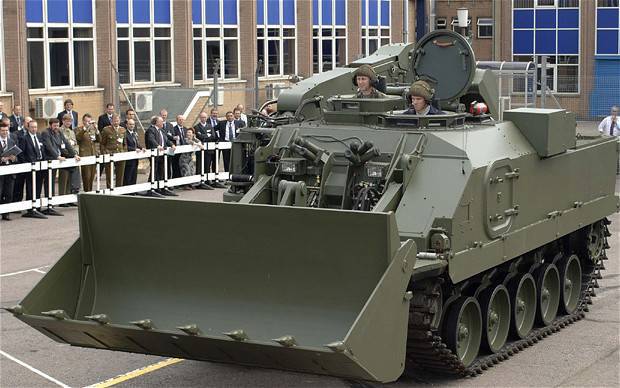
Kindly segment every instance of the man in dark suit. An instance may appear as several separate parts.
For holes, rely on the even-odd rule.
[[[241,114],[242,113],[240,109],[239,108],[235,108],[233,111],[234,118],[234,122],[237,129],[243,128],[247,126],[246,121],[243,120]]]
[[[238,134],[239,130],[235,123],[234,116],[233,112],[230,111],[226,113],[226,120],[219,123],[218,128],[219,135],[220,141],[231,142],[235,140]],[[224,149],[222,153],[224,161],[224,167],[226,172],[229,172],[230,163],[230,159],[231,149]]]
[[[67,138],[62,134],[60,127],[60,120],[53,118],[49,120],[49,128],[40,135],[44,146],[46,159],[50,161],[55,160],[63,161],[69,158],[75,158],[77,162],[81,159]],[[52,182],[51,186],[52,190],[50,194],[48,185],[43,186],[46,196],[50,197],[54,195],[55,191],[55,171],[52,174]],[[53,206],[49,206],[43,213],[49,215],[63,215],[52,208]]]
[[[0,204],[13,202],[12,201],[13,190],[15,178],[15,174],[9,174],[7,175],[0,175]],[[16,136],[11,136],[9,128],[3,121],[0,125],[0,155],[13,147],[17,146],[16,141]],[[0,156],[0,166],[7,166],[17,161],[16,155],[5,156]],[[10,220],[8,212],[1,215],[3,220]]]
[[[126,120],[125,127],[127,129],[125,133],[125,142],[128,152],[135,151],[144,151],[144,149],[139,143],[138,135],[135,130],[136,125],[134,120],[130,118],[131,119]],[[135,159],[131,160],[126,160],[125,165],[123,180],[123,186],[134,185],[137,181],[138,165],[139,159]]]
[[[176,144],[174,139],[173,128],[172,123],[167,120],[168,116],[168,113],[166,109],[162,109],[160,112],[160,116],[163,120],[163,125],[162,129],[164,133],[168,140],[174,144]],[[173,168],[174,163],[174,159],[169,157],[168,162],[168,177],[173,176],[174,166]]]
[[[22,109],[20,105],[15,105],[13,109],[13,113],[10,117],[9,115],[10,125],[10,131],[11,133],[20,132],[25,132],[24,125],[24,118],[22,115]]]
[[[36,121],[31,121],[26,128],[28,133],[18,138],[18,146],[23,152],[17,156],[20,163],[35,163],[44,160],[44,150],[42,141],[38,133],[38,125]],[[25,180],[26,184],[26,196],[27,200],[31,200],[40,198],[41,190],[43,183],[47,181],[47,171],[37,171],[35,174],[35,188],[29,173]],[[36,209],[29,209],[22,217],[38,218],[43,219],[48,218]]]
[[[102,131],[104,127],[111,126],[112,124],[112,115],[115,113],[114,104],[110,103],[109,102],[106,106],[106,112],[98,117],[97,127],[99,131]]]
[[[126,110],[125,116],[125,120],[121,122],[121,124],[120,125],[125,128],[127,128],[127,123],[129,119],[134,120],[134,124],[135,126],[136,116],[136,112],[132,109],[130,108]]]
[[[199,122],[193,127],[196,137],[207,147],[209,142],[217,142],[219,138],[217,131],[218,115],[217,109],[213,108],[211,111],[211,117],[208,117],[206,112],[201,112],[199,115]],[[205,150],[204,173],[207,174],[211,171],[211,166],[215,165],[215,152],[211,151]],[[203,173],[202,166],[203,168],[201,153],[197,153],[196,164],[196,170],[199,175]],[[200,187],[208,190],[213,188],[217,183],[207,179]],[[212,171],[215,172],[214,166]]]
[[[185,128],[183,125],[185,119],[183,115],[177,115],[176,119],[177,123],[172,129],[173,141],[176,146],[179,146],[187,144],[185,140]],[[181,172],[180,163],[180,154],[176,154],[168,160],[172,162],[172,177],[177,178],[182,176]]]
[[[161,116],[154,116],[151,120],[151,124],[145,134],[145,141],[147,149],[156,149],[163,150],[168,147],[175,148],[175,145],[167,138],[163,128],[163,124],[164,122]],[[159,156],[154,158],[154,162],[155,180],[159,181],[164,179],[164,156]],[[176,194],[165,188],[156,190],[157,195],[151,190],[148,195],[155,196],[159,196],[163,195],[170,196],[176,196]],[[149,181],[151,181],[152,176],[149,176]]]
[[[78,114],[77,112],[73,110],[73,101],[70,99],[66,99],[64,102],[64,106],[65,110],[64,110],[57,115],[57,119],[62,122],[65,115],[69,115],[72,117],[71,128],[76,129],[79,125],[78,118]]]

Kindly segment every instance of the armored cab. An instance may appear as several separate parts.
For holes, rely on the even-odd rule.
[[[281,96],[275,117],[254,116],[254,124],[234,143],[231,183],[223,204],[84,194],[80,196],[80,238],[20,304],[10,309],[15,316],[55,340],[80,346],[250,365],[388,382],[395,380],[407,369],[472,376],[583,316],[604,265],[608,215],[619,210],[619,199],[614,193],[618,141],[608,137],[575,139],[575,116],[566,110],[518,109],[504,112],[504,121],[497,121],[497,89],[492,71],[476,69],[474,54],[466,40],[448,30],[430,33],[415,46],[384,47],[376,56],[307,80]],[[126,228],[164,230],[171,221],[156,215],[164,212],[185,226],[185,236],[194,243],[152,250],[145,239],[119,240],[113,250],[100,237],[123,219]],[[444,114],[429,116],[405,115],[408,83],[421,78],[433,85],[436,105]],[[360,62],[373,64],[389,96],[377,99],[354,99],[351,75]],[[475,116],[464,112],[463,105],[474,100],[487,102],[490,114]]]

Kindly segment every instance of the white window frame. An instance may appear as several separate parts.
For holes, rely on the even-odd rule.
[[[202,51],[201,59],[202,63],[202,78],[198,80],[194,79],[195,84],[205,83],[213,81],[212,70],[207,68],[206,49],[208,41],[214,41],[219,42],[220,52],[220,59],[219,80],[240,80],[240,27],[239,23],[240,17],[240,4],[241,0],[236,1],[236,14],[237,24],[224,24],[224,2],[219,0],[219,16],[220,24],[207,24],[204,17],[205,13],[205,1],[201,0],[201,24],[192,24],[192,40],[192,44],[196,41],[201,41]],[[225,41],[237,41],[237,77],[225,78],[225,54],[224,45]],[[205,28],[218,28],[220,33],[218,37],[206,37]],[[224,29],[232,29],[236,29],[236,37],[224,37]],[[195,37],[193,31],[196,27],[201,29],[201,37]],[[192,68],[192,77],[194,76]],[[192,45],[192,51],[194,46]]]
[[[264,37],[257,37],[257,46],[262,39],[264,58],[263,69],[262,73],[259,77],[260,80],[275,79],[280,79],[287,76],[284,72],[284,57],[283,52],[284,40],[288,39],[293,41],[293,45],[295,49],[294,68],[294,74],[298,73],[298,60],[299,56],[297,44],[297,0],[294,1],[295,9],[294,16],[295,20],[293,25],[287,25],[283,23],[284,16],[283,13],[283,0],[278,0],[279,10],[279,24],[268,24],[268,0],[263,1],[263,24],[255,26],[258,29],[264,29]],[[278,74],[268,74],[268,62],[269,58],[268,47],[270,41],[277,41],[279,45],[279,68],[280,70]],[[292,29],[295,33],[294,37],[284,37],[284,29]],[[268,29],[278,29],[279,35],[274,37],[268,36]]]
[[[369,52],[370,44],[371,40],[378,40],[377,50],[384,45],[381,43],[387,39],[387,44],[391,44],[391,23],[392,21],[391,14],[389,18],[390,22],[388,26],[381,26],[382,7],[381,6],[382,0],[377,0],[377,18],[379,25],[377,26],[373,26],[369,25],[369,20],[370,16],[369,9],[369,1],[367,0],[362,4],[365,8],[366,20],[366,24],[362,24],[362,55],[366,56],[374,54]],[[391,13],[392,7],[392,2],[389,0],[389,8],[388,12]],[[370,36],[370,31],[376,31],[376,35]]]
[[[332,11],[332,24],[322,24],[322,8],[323,2],[319,0],[317,2],[318,6],[317,10],[318,14],[319,23],[313,26],[313,58],[314,56],[314,42],[317,41],[318,54],[318,73],[323,73],[323,60],[322,45],[323,41],[332,41],[332,69],[336,68],[337,59],[336,44],[336,40],[344,40],[345,61],[342,66],[348,65],[348,60],[347,56],[348,50],[348,33],[347,29],[348,9],[348,2],[344,1],[345,7],[345,25],[335,25],[336,13],[336,1],[331,1]],[[331,36],[323,36],[323,29],[331,29]],[[339,30],[344,30],[344,35],[336,35]],[[318,28],[318,33],[315,37],[314,30]],[[313,71],[314,69],[314,59],[313,61]]]
[[[579,24],[577,29],[573,28],[561,28],[557,26],[557,17],[556,20],[556,25],[555,29],[543,28],[538,29],[534,26],[533,28],[514,28],[514,21],[511,14],[511,44],[513,52],[511,57],[517,57],[532,56],[534,61],[537,65],[537,69],[542,68],[535,57],[536,47],[536,30],[553,30],[557,31],[570,30],[577,30],[578,34],[578,54],[558,54],[557,49],[558,39],[556,33],[556,40],[555,45],[557,53],[545,55],[548,57],[555,57],[555,63],[547,63],[547,69],[553,69],[553,88],[550,92],[560,95],[574,96],[580,94],[581,90],[581,79],[580,75],[581,67],[581,42],[582,36],[581,29],[582,25],[581,21],[582,11],[581,6],[583,1],[579,1],[579,7],[560,7],[558,1],[556,0],[554,7],[546,6],[538,6],[538,1],[534,1],[534,8],[512,8],[522,10],[532,10],[534,13],[536,9],[555,9],[557,14],[558,10],[573,9],[579,9]],[[577,64],[560,64],[559,67],[568,66],[577,67],[577,90],[574,92],[557,92],[558,80],[558,56],[577,56]],[[528,54],[514,54],[514,36],[512,32],[516,30],[530,30],[534,32],[533,49],[534,53]],[[537,93],[540,94],[541,90],[537,88]],[[514,5],[514,0],[511,5]]]
[[[550,5],[544,4],[540,4],[541,1],[549,1],[547,0],[535,0],[535,8],[557,8],[557,0],[552,0],[553,2],[554,3]]]
[[[619,20],[620,18],[620,7],[611,6],[613,7],[602,7],[598,5],[598,0],[596,0],[595,9],[595,13],[594,11],[595,16],[594,27],[595,30],[594,35],[595,42],[594,49],[594,55],[597,57],[616,57],[620,55],[620,36],[618,42],[618,52],[615,54],[598,54],[598,30],[607,31],[620,31],[620,28],[598,28],[598,9],[617,9],[619,14]]]
[[[119,28],[128,28],[128,37],[124,38],[117,37],[117,41],[127,41],[129,50],[129,74],[130,82],[121,84],[128,86],[137,86],[166,85],[173,84],[175,80],[175,54],[174,45],[173,0],[170,1],[170,24],[154,23],[154,0],[149,0],[149,23],[133,23],[133,1],[127,1],[128,9],[128,23],[115,23],[118,32]],[[171,79],[168,81],[155,81],[155,40],[170,41]],[[150,73],[151,77],[150,81],[135,81],[135,53],[134,42],[150,42]],[[149,28],[150,33],[150,37],[133,37],[133,28]],[[155,28],[168,28],[170,31],[170,37],[155,37]],[[118,60],[118,45],[117,47],[117,62]],[[118,67],[118,61],[116,65]]]
[[[5,0],[0,0],[0,92],[4,92],[6,90],[5,69],[4,58],[5,54],[4,49],[4,34],[5,36],[3,21],[3,1]]]
[[[494,34],[494,19],[492,18],[486,18],[480,17],[478,18],[477,19],[477,38],[480,39],[492,39]],[[485,26],[486,27],[490,26],[492,31],[490,32],[492,32],[490,36],[481,36],[480,32],[480,28],[481,26]]]
[[[43,38],[27,38],[27,43],[36,41],[43,42],[43,48],[44,88],[30,88],[29,91],[36,92],[40,91],[85,90],[89,90],[97,87],[98,83],[97,76],[97,41],[95,24],[96,18],[96,5],[95,0],[92,0],[92,23],[73,23],[73,11],[72,0],[67,0],[68,14],[68,23],[48,23],[47,4],[48,0],[42,0],[42,11],[43,23],[27,23],[26,28],[41,28],[43,33]],[[73,41],[93,41],[93,85],[85,86],[75,86],[74,49]],[[50,52],[49,47],[50,43],[67,43],[69,46],[68,54],[69,68],[69,85],[55,86],[51,86],[50,61]],[[68,38],[48,38],[48,28],[56,28],[67,28],[68,32]],[[90,28],[92,31],[92,38],[73,38],[73,28]]]

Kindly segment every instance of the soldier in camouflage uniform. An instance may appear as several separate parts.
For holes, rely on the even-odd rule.
[[[378,78],[374,70],[371,66],[365,64],[360,66],[354,73],[352,81],[354,85],[358,87],[358,90],[356,94],[356,98],[384,98],[387,96],[385,94],[375,89],[374,85],[378,82]]]

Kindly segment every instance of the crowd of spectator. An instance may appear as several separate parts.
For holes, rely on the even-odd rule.
[[[93,116],[87,113],[80,118],[70,98],[64,101],[64,110],[47,122],[47,128],[40,130],[37,121],[23,116],[21,106],[14,105],[12,115],[8,116],[3,112],[4,106],[0,103],[0,167],[18,163],[74,159],[78,161],[83,157],[132,151],[142,152],[148,149],[175,150],[177,146],[194,145],[195,149],[206,150],[209,142],[232,141],[238,137],[239,129],[248,125],[243,105],[237,105],[233,111],[226,112],[225,119],[220,120],[218,110],[214,107],[209,113],[201,112],[197,124],[192,127],[187,126],[183,115],[176,116],[174,124],[168,121],[168,112],[164,109],[150,119],[150,125],[145,129],[143,138],[139,135],[137,114],[132,108],[127,110],[122,121],[113,104],[107,104],[104,112],[94,121]],[[0,175],[0,204],[33,199],[55,195],[77,194],[80,190],[92,191],[97,172],[95,165],[61,168],[49,174],[47,170],[37,171],[33,180],[31,173]],[[204,152],[174,153],[168,159],[168,177],[175,178],[216,171],[215,151],[209,150]],[[107,188],[137,184],[138,159],[125,161],[116,161],[104,164],[101,174],[105,174]],[[50,215],[63,215],[51,206],[27,210],[23,217],[46,218]],[[209,180],[197,184],[184,186],[185,190],[223,188],[223,183],[217,180]],[[164,180],[164,156],[154,157],[153,171],[156,180]],[[169,189],[150,190],[146,195],[157,197],[178,195]],[[225,172],[230,169],[230,149],[222,151]],[[10,213],[3,213],[2,220],[10,220]],[[75,202],[58,206],[63,207],[78,206]],[[203,153],[205,158],[204,171],[202,161]]]

